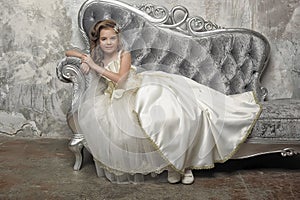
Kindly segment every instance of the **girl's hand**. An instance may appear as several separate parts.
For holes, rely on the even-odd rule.
[[[93,60],[90,55],[86,55],[82,58],[82,62],[87,64],[90,68],[94,69],[94,70],[98,67]]]
[[[69,57],[72,56],[70,57],[75,57],[80,58],[82,63],[80,67],[81,71],[85,74],[87,74],[89,72],[90,68],[88,64],[84,62],[87,59],[88,55],[80,52],[76,50],[69,50],[65,52],[65,55]]]
[[[82,63],[80,67],[81,70],[84,74],[88,74],[90,69],[91,68],[87,65],[89,64],[83,63]]]
[[[90,55],[84,55],[86,56],[82,59],[82,63],[83,63],[87,65],[88,65],[88,67],[94,70],[100,75],[102,76],[102,75],[105,70],[104,68],[97,65],[93,60]]]

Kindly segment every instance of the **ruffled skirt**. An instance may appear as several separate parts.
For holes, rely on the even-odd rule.
[[[214,167],[214,163],[227,161],[237,150],[239,145],[247,138],[261,111],[261,107],[256,100],[253,92],[227,96],[183,76],[161,72],[144,72],[130,78],[138,80],[133,86],[122,88],[116,88],[109,94],[100,92],[101,86],[98,81],[93,81],[83,98],[78,110],[79,127],[85,138],[96,163],[98,175],[103,175],[113,182],[123,183],[132,182],[140,182],[149,174],[159,174],[170,167],[182,174],[185,169],[205,169]]]

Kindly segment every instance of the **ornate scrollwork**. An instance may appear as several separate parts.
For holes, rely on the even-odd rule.
[[[190,17],[189,12],[186,7],[178,5],[174,7],[169,11],[166,7],[150,4],[144,4],[131,6],[125,3],[119,1],[111,0],[87,0],[80,9],[79,14],[79,28],[84,40],[86,46],[89,47],[89,42],[87,36],[84,31],[83,24],[83,16],[85,11],[88,7],[96,2],[99,3],[104,3],[108,5],[114,5],[119,6],[141,15],[151,22],[151,23],[155,24],[160,27],[166,28],[173,29],[184,34],[189,36],[193,36],[203,32],[224,28],[210,21],[204,20],[201,16],[196,16]]]
[[[292,148],[286,148],[282,150],[281,153],[281,154],[283,157],[297,155],[298,153],[298,152]]]
[[[210,30],[222,29],[222,27],[216,24],[211,22],[212,21],[207,21],[202,18],[202,17],[197,16],[189,19],[187,23],[187,27],[188,31],[194,35],[198,33],[199,32],[212,31]]]
[[[56,68],[57,76],[61,81],[66,82],[72,82],[73,84],[73,91],[72,106],[72,110],[78,107],[78,105],[80,97],[83,93],[86,87],[85,77],[84,76],[79,67],[80,65],[80,59],[76,58],[69,58],[67,57],[60,62]]]
[[[152,4],[143,4],[137,8],[141,9],[140,10],[144,12],[150,16],[155,18],[158,19],[162,19],[166,20],[165,19],[168,14],[168,10],[165,7],[161,6],[157,6]]]
[[[181,6],[177,6],[173,7],[169,13],[169,17],[172,24],[170,25],[167,26],[169,27],[179,27],[183,24],[185,23],[188,18],[189,14],[188,10],[185,7]],[[184,13],[183,17],[180,19],[178,19],[177,15],[176,17],[176,12],[180,11]]]
[[[196,31],[194,32],[202,31],[205,27],[205,22],[203,18],[198,16],[199,17],[196,17],[190,18],[187,24],[188,24],[188,28],[187,26],[188,30],[189,30],[193,32]]]
[[[195,35],[200,32],[210,31],[212,30],[220,29],[224,28],[210,21],[205,21],[202,17],[198,16],[193,17],[189,17],[189,14],[188,9],[182,6],[176,6],[174,7],[169,11],[165,8],[161,6],[155,6],[151,4],[143,4],[140,6],[136,6],[138,9],[144,12],[148,15],[152,17],[161,19],[165,18],[167,19],[157,23],[158,26],[172,29],[176,29],[178,31],[188,35]],[[177,15],[178,11],[183,13],[183,15]]]

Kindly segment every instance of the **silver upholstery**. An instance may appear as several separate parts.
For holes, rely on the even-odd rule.
[[[300,151],[300,100],[283,100],[265,101],[267,96],[267,89],[261,86],[260,79],[264,69],[268,62],[270,51],[269,41],[261,34],[252,30],[236,28],[232,29],[223,28],[198,16],[191,17],[185,7],[177,6],[169,11],[163,7],[151,5],[133,6],[117,1],[109,0],[88,0],[82,6],[78,15],[78,25],[86,45],[85,51],[89,52],[88,31],[95,22],[102,19],[109,18],[116,20],[121,27],[123,32],[129,31],[133,29],[137,30],[135,35],[128,34],[123,36],[131,50],[133,64],[143,70],[160,70],[183,75],[226,94],[234,94],[254,90],[263,106],[263,112],[247,141],[234,158],[243,158],[267,153],[282,152],[282,155],[293,155]],[[57,75],[60,80],[73,83],[73,91],[72,106],[67,116],[69,126],[75,134],[69,145],[76,157],[75,170],[80,168],[82,160],[81,150],[84,146],[88,148],[83,136],[76,129],[74,125],[75,115],[80,96],[89,84],[89,76],[85,76],[79,71],[80,60],[73,58],[65,58],[57,65]],[[182,13],[179,19],[175,17],[178,11]],[[143,39],[143,47],[138,46]]]

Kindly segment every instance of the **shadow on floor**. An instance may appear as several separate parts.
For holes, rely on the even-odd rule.
[[[195,175],[204,176],[206,177],[213,176],[214,173],[217,172],[233,173],[239,170],[256,170],[254,169],[261,170],[266,169],[273,170],[271,169],[278,170],[300,170],[300,154],[291,156],[284,157],[279,153],[272,153],[274,154],[269,154],[252,157],[244,159],[236,159],[228,160],[227,162],[223,163],[217,163],[213,169],[205,170],[198,170],[194,172]]]

